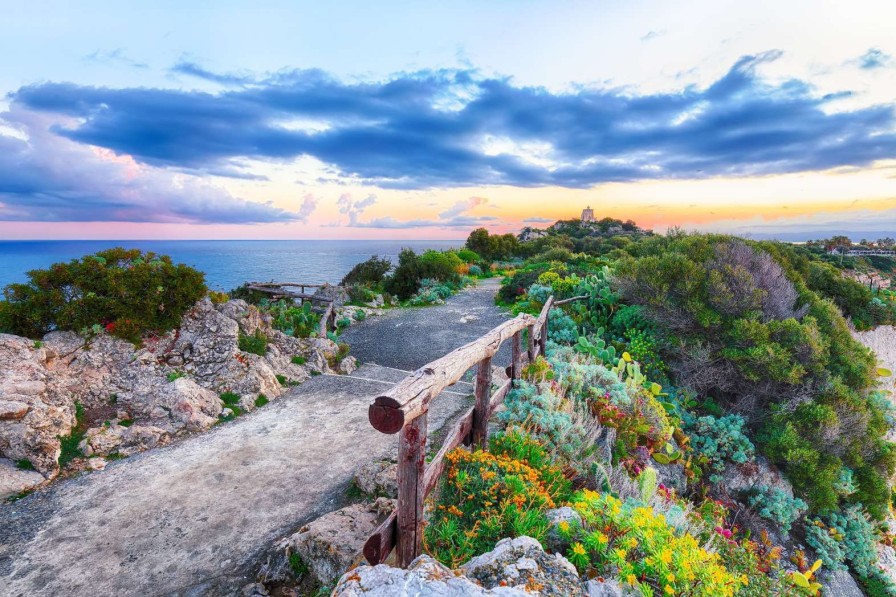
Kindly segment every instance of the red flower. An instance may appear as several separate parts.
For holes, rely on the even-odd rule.
[[[110,333],[114,332],[116,325],[113,321],[105,325],[105,330]]]

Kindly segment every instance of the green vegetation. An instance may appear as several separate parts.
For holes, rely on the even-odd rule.
[[[242,414],[242,410],[238,405],[241,397],[237,394],[232,392],[225,392],[219,395],[225,407],[231,410],[232,414],[226,416],[222,416],[220,420],[227,421],[232,420]]]
[[[68,330],[89,332],[103,330],[134,343],[139,343],[143,335],[163,333],[178,326],[183,314],[207,292],[203,273],[184,265],[174,265],[169,257],[132,249],[115,248],[66,263],[58,263],[45,270],[34,270],[28,273],[28,283],[8,285],[3,292],[5,300],[0,301],[0,331],[37,339],[52,330]]]
[[[75,402],[75,423],[69,435],[59,437],[61,450],[58,462],[60,467],[66,467],[72,460],[83,456],[81,451],[79,445],[84,438],[87,428],[84,406],[79,402]]]
[[[269,403],[269,399],[267,398],[265,394],[259,394],[254,403],[256,407],[260,407],[264,406]]]
[[[29,459],[20,459],[15,461],[15,465],[17,469],[22,470],[31,471],[35,470],[35,468]]]
[[[541,534],[548,500],[532,497],[547,470],[558,470],[576,486],[589,488],[572,496],[550,495],[554,505],[569,504],[583,517],[582,525],[560,524],[569,549],[565,554],[585,576],[612,576],[648,595],[815,595],[820,587],[815,577],[821,567],[850,567],[870,595],[890,594],[894,590],[877,566],[876,543],[893,540],[877,522],[889,511],[896,452],[884,436],[896,414],[877,387],[879,372],[872,354],[850,336],[849,320],[860,330],[894,321],[896,293],[856,281],[860,263],[805,246],[672,231],[664,236],[653,235],[628,222],[608,219],[593,223],[562,221],[544,231],[524,230],[515,243],[480,230],[472,233],[466,248],[477,253],[482,269],[506,273],[497,301],[516,313],[538,314],[548,298],[584,297],[551,311],[548,353],[526,367],[498,417],[517,444],[537,444],[538,454],[514,452],[511,459],[533,484],[508,484],[490,462],[508,456],[501,452],[454,455],[427,537],[427,549],[450,565],[490,548],[498,535]],[[756,457],[761,454],[782,468],[796,493],[761,485],[729,493],[725,485],[732,477],[766,465]],[[779,562],[781,547],[774,545],[762,525],[772,524],[785,539],[793,529],[822,559],[813,563],[800,550],[791,551],[796,572],[784,572]],[[493,499],[494,484],[523,491],[530,506],[506,511]],[[657,468],[678,466],[688,483],[681,496],[658,481]],[[707,498],[727,495],[725,503]]]
[[[248,352],[259,356],[263,356],[266,354],[269,341],[266,335],[259,329],[252,335],[239,334],[238,346],[241,351]]]
[[[306,364],[307,360],[304,356],[293,355],[290,360],[292,364],[298,365],[302,365]]]
[[[172,382],[185,376],[185,373],[181,371],[175,371],[167,374],[167,381]]]

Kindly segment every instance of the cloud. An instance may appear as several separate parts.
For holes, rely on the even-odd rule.
[[[666,30],[651,30],[640,38],[642,42],[650,41],[659,37],[666,35]]]
[[[121,47],[111,51],[103,51],[97,50],[84,57],[84,61],[100,63],[111,63],[116,62],[139,69],[148,69],[149,65],[144,62],[135,60],[127,56]]]
[[[438,217],[445,219],[451,219],[466,213],[481,205],[484,205],[488,203],[488,199],[484,197],[473,196],[466,200],[457,202],[450,208],[440,213]]]
[[[240,86],[249,84],[254,82],[254,78],[246,75],[226,74],[215,73],[207,70],[195,63],[181,58],[170,70],[172,73],[185,75],[228,86]]]
[[[302,222],[306,222],[316,209],[319,201],[313,194],[307,193],[303,198],[301,205],[296,216],[296,219]]]
[[[443,228],[471,228],[482,225],[486,223],[494,223],[499,219],[494,216],[484,216],[480,217],[460,216],[448,219],[432,220],[419,219],[411,220],[400,220],[387,216],[388,217],[377,218],[364,222],[358,222],[352,225],[361,228],[399,229],[422,228],[436,227]]]
[[[857,59],[860,68],[870,70],[889,66],[893,61],[892,56],[889,55],[877,48],[871,48],[864,54]]]
[[[549,218],[539,217],[530,217],[522,220],[524,224],[525,223],[551,223],[555,221]]]
[[[0,221],[103,221],[252,224],[301,220],[307,208],[304,203],[298,214],[267,204],[240,199],[194,175],[172,172],[140,164],[128,156],[120,156],[107,149],[84,146],[59,137],[49,130],[52,123],[45,116],[13,106],[8,112],[0,113]]]
[[[368,207],[374,205],[377,201],[376,196],[372,194],[363,199],[355,201],[349,193],[344,193],[337,201],[337,206],[340,213],[347,215],[349,219],[347,225],[352,226],[357,226],[360,217]]]
[[[729,176],[753,176],[823,170],[842,166],[866,167],[878,160],[896,158],[896,115],[893,103],[845,111],[831,104],[843,94],[819,96],[808,82],[794,79],[771,83],[758,76],[760,67],[781,57],[778,50],[740,58],[727,73],[705,88],[691,86],[671,92],[637,94],[628,89],[576,87],[564,92],[521,86],[507,78],[485,77],[474,70],[445,70],[404,73],[382,81],[343,82],[320,70],[298,70],[256,79],[251,84],[214,93],[193,90],[89,87],[68,83],[46,83],[24,86],[11,96],[12,105],[57,119],[52,132],[73,142],[105,148],[147,165],[207,171],[225,168],[242,159],[283,161],[308,155],[322,162],[339,180],[385,188],[414,189],[490,185],[590,187],[603,182]],[[194,70],[201,75],[235,83],[243,78]]]

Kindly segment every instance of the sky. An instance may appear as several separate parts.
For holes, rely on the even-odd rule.
[[[796,241],[847,233],[856,240],[896,235],[896,4],[890,0],[608,1],[457,0],[447,3],[383,0],[371,2],[226,1],[82,2],[3,0],[0,14],[0,239],[352,239],[460,239],[478,226],[502,233],[578,216],[584,207],[662,232],[670,226]]]

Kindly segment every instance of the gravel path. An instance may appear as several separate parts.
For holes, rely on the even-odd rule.
[[[359,465],[396,451],[395,437],[376,432],[366,419],[370,398],[401,379],[405,373],[467,342],[501,322],[505,316],[492,304],[496,284],[491,282],[451,298],[445,306],[394,311],[351,328],[344,337],[365,365],[351,376],[322,376],[313,378],[267,406],[200,435],[108,465],[107,469],[61,481],[9,505],[0,505],[0,596],[235,595],[254,578],[256,567],[274,541],[320,515],[344,505],[349,482]],[[469,386],[458,385],[458,390],[445,392],[430,410],[429,428],[434,434],[469,403]]]
[[[493,304],[500,283],[498,279],[481,280],[478,285],[451,297],[442,305],[409,309],[388,309],[384,315],[368,319],[361,325],[352,326],[343,334],[342,339],[351,345],[351,353],[364,363],[372,363],[407,370],[414,370],[462,345],[472,341],[498,325],[508,318],[508,314]],[[495,360],[495,364],[506,365],[509,361],[509,345],[504,345]]]

